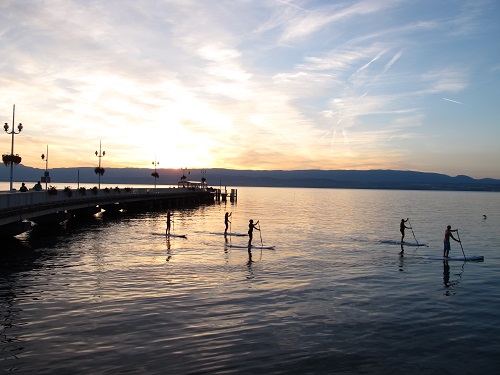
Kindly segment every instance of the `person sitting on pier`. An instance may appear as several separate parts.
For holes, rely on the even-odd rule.
[[[249,222],[249,231],[248,229],[249,240],[248,245],[250,248],[253,237],[253,230],[255,229],[260,231],[260,229],[255,226],[260,222],[258,221],[254,224],[252,219],[250,219]]]
[[[226,235],[227,234],[228,226],[231,222],[230,223],[229,217],[233,216],[232,215],[232,211],[231,213],[226,212],[225,215],[225,221],[224,219],[225,224],[225,228],[224,235]]]
[[[39,180],[33,187],[32,189],[36,191],[42,191],[43,189],[41,184]]]
[[[19,190],[21,191],[19,192],[27,192],[28,190],[28,189],[25,184],[24,182],[23,182]]]

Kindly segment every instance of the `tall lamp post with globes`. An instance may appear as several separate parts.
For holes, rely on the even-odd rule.
[[[157,168],[156,168],[159,163],[159,162],[156,161],[156,157],[154,162],[151,163],[154,165],[154,171],[151,175],[154,177],[155,181],[154,187],[156,190],[156,182],[159,177],[159,174],[157,172]]]
[[[105,169],[101,167],[101,158],[105,156],[105,151],[101,151],[101,142],[100,140],[100,145],[99,152],[97,151],[95,151],[95,155],[99,158],[99,163],[98,167],[95,168],[95,173],[98,174],[98,187],[100,190],[100,181],[101,177],[104,173]]]
[[[10,191],[14,190],[13,189],[13,168],[14,164],[18,164],[21,162],[21,158],[18,154],[14,155],[14,135],[19,133],[23,130],[23,126],[20,122],[17,127],[18,131],[16,132],[14,128],[15,118],[15,106],[14,104],[13,109],[12,129],[9,133],[9,127],[8,123],[4,123],[4,129],[6,133],[12,135],[11,147],[11,151],[10,155],[5,155],[7,154],[2,155],[2,160],[7,167],[10,163]]]
[[[47,144],[46,154],[42,154],[41,157],[42,160],[45,160],[45,170],[44,175],[41,179],[41,182],[45,182],[46,188],[47,191],[47,184],[50,183],[50,179],[48,169],[49,151],[48,146]]]
[[[205,189],[206,181],[205,175],[207,171],[204,169],[202,170],[201,171],[202,176],[201,180],[202,184],[201,187]]]

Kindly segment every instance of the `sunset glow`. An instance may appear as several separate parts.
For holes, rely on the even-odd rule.
[[[500,138],[498,95],[500,84],[500,4],[494,0],[472,2],[396,1],[257,0],[253,1],[159,1],[3,0],[0,5],[0,45],[3,52],[0,62],[0,122],[12,125],[12,107],[16,105],[15,123],[23,122],[23,132],[15,137],[15,152],[22,156],[22,164],[42,169],[46,163],[39,156],[50,146],[50,167],[96,166],[99,140],[107,154],[102,160],[105,167],[148,167],[156,157],[160,168],[307,169],[399,169],[499,178]],[[9,154],[12,140],[4,133],[0,138],[0,152]]]

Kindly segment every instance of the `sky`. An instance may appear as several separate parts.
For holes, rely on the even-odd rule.
[[[14,154],[20,154],[24,165],[44,169],[46,163],[40,156],[49,150],[48,168],[97,166],[100,158],[103,167],[129,167],[152,168],[155,160],[160,168],[221,168],[263,170],[343,169],[347,170],[386,169],[443,173],[452,176],[463,174],[476,178],[500,178],[500,2],[496,0],[376,0],[372,1],[270,0],[4,0],[0,1],[0,121],[9,125],[23,123],[23,131],[14,137]],[[11,153],[12,135],[0,133],[0,152]],[[95,156],[101,144],[104,157]]]

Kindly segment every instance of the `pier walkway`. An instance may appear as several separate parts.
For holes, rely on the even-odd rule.
[[[0,192],[0,237],[14,236],[31,229],[32,222],[39,224],[60,222],[67,219],[89,216],[104,210],[114,212],[124,209],[126,210],[137,209],[145,210],[150,209],[174,207],[191,204],[214,203],[214,197],[207,189],[183,188],[159,188],[155,189],[137,188],[117,189],[90,189],[49,191],[51,190],[20,192]]]

